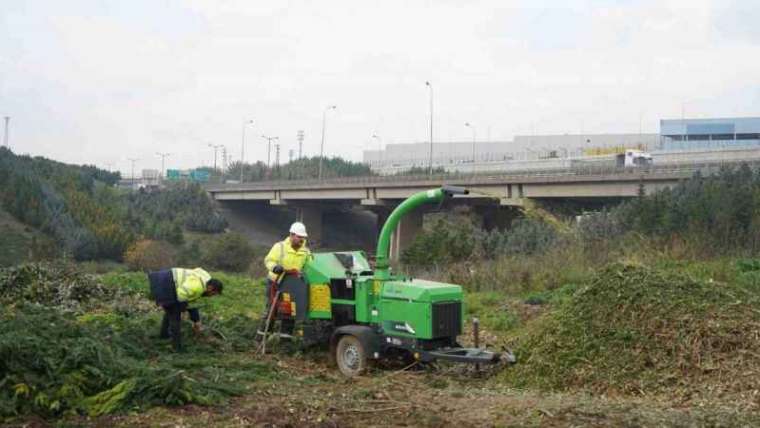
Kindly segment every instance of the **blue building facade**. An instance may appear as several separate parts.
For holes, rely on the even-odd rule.
[[[666,151],[710,149],[718,149],[760,146],[760,118],[726,118],[704,119],[669,119],[660,121],[661,149]]]

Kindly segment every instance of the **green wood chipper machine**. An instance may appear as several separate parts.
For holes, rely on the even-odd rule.
[[[348,376],[358,375],[366,369],[369,360],[397,357],[424,362],[443,360],[465,363],[482,364],[496,363],[502,360],[515,362],[510,352],[498,353],[479,348],[465,348],[459,345],[456,338],[463,333],[464,311],[462,286],[425,280],[391,272],[389,261],[389,251],[391,235],[404,215],[424,204],[440,203],[456,194],[468,194],[467,190],[460,187],[445,186],[415,194],[402,202],[389,216],[381,230],[377,245],[375,267],[371,267],[364,251],[347,251],[316,253],[305,265],[302,278],[284,278],[280,294],[288,301],[294,301],[287,291],[298,287],[298,280],[307,292],[293,306],[306,304],[304,320],[296,331],[305,344],[329,343],[331,355],[341,372]]]

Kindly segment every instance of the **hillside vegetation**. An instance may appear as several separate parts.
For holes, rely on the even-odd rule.
[[[92,166],[77,166],[64,164],[40,157],[18,156],[5,148],[0,148],[0,205],[18,221],[47,235],[61,252],[77,260],[109,259],[120,260],[127,248],[137,240],[143,238],[163,240],[180,245],[184,240],[183,230],[217,233],[224,230],[226,222],[214,209],[206,193],[197,184],[179,183],[161,192],[124,192],[113,187],[119,178],[118,173],[111,173]]]

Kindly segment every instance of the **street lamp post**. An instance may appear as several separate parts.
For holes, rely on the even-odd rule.
[[[476,130],[474,126],[470,123],[466,121],[465,126],[470,128],[472,131],[472,160],[473,164],[472,167],[472,171],[475,172],[476,152]]]
[[[134,185],[135,187],[135,171],[134,173],[135,162],[139,160],[139,158],[128,158],[128,159],[131,163],[131,182],[132,180],[131,187],[133,192],[135,190]]]
[[[165,163],[165,158],[171,155],[168,153],[156,152],[156,155],[161,157],[161,180],[163,180],[164,176],[164,171],[165,171],[164,167]]]
[[[246,128],[248,124],[253,124],[253,120],[249,119],[244,121],[242,125],[242,138],[241,147],[240,170],[240,183],[243,183],[244,179],[244,174],[243,176],[244,168],[244,162],[245,134]]]
[[[429,102],[430,120],[430,136],[429,159],[429,175],[432,175],[433,167],[432,168],[433,162],[432,163],[433,157],[433,87],[429,80],[424,83],[430,90]]]
[[[224,145],[220,144],[217,145],[209,143],[208,146],[214,149],[214,157],[213,170],[215,174],[217,170],[217,150],[223,146]]]
[[[382,139],[378,135],[374,134],[373,133],[372,138],[377,140],[378,142],[378,170],[379,170],[382,159]]]
[[[322,133],[321,138],[320,153],[318,173],[318,179],[321,180],[322,178],[322,170],[324,151],[325,134],[326,118],[327,111],[332,109],[336,109],[337,105],[332,105],[327,107],[323,110]]]
[[[276,136],[274,137],[270,137],[265,135],[261,135],[261,137],[268,140],[267,162],[267,168],[270,168],[271,158],[271,145],[273,140],[278,140],[280,139]]]

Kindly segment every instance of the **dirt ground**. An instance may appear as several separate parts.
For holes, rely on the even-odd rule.
[[[222,405],[212,407],[188,406],[173,408],[156,408],[143,412],[95,418],[74,417],[57,421],[54,426],[118,427],[208,427],[251,426],[274,427],[348,427],[423,426],[436,427],[541,426],[550,427],[593,426],[639,427],[662,426],[690,427],[695,426],[760,426],[760,415],[730,402],[686,406],[656,397],[596,397],[575,393],[544,393],[511,389],[499,384],[494,371],[475,372],[473,368],[454,366],[432,368],[376,367],[368,374],[356,379],[346,379],[324,361],[325,353],[316,352],[308,355],[296,356],[269,355],[264,357],[252,354],[250,358],[266,358],[276,363],[282,374],[278,381],[251,385],[249,392]],[[25,420],[16,426],[40,427],[53,426],[42,420]]]

